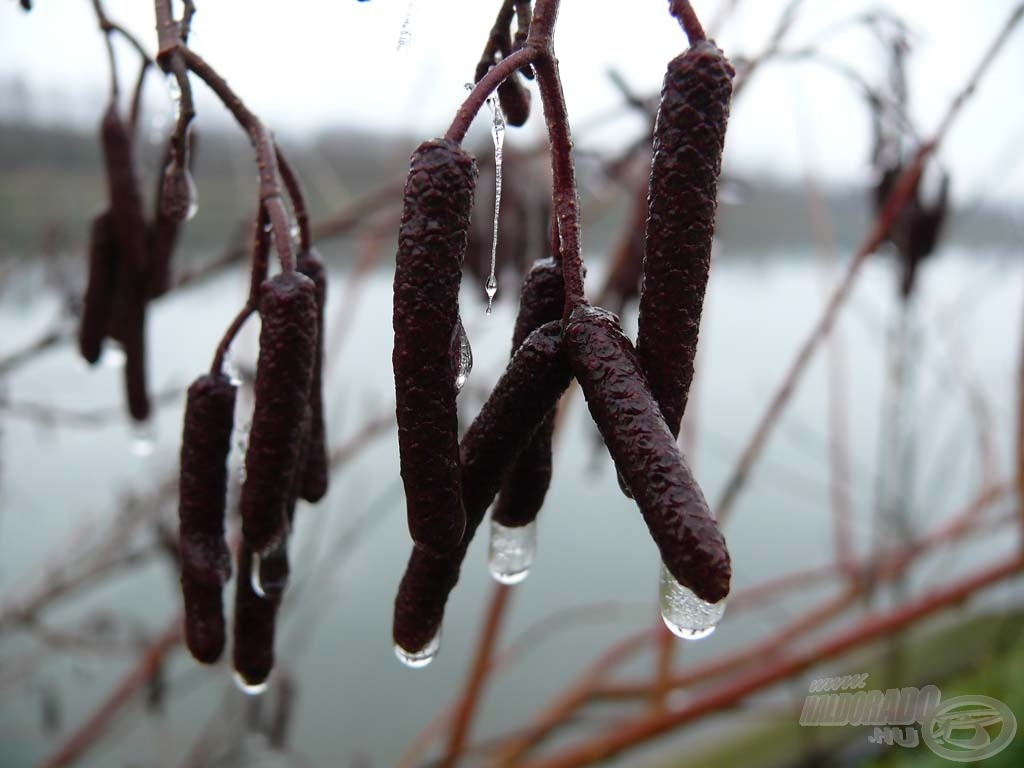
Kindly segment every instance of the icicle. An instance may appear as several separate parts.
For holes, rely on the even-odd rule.
[[[537,535],[537,528],[535,520],[524,526],[508,527],[492,520],[490,534],[488,568],[492,577],[500,583],[508,585],[518,584],[527,577],[536,553]]]
[[[488,303],[486,314],[490,315],[492,311],[493,300],[497,292],[496,265],[496,257],[502,189],[502,176],[503,146],[506,128],[505,118],[496,95],[492,95],[486,100],[492,111],[491,134],[494,146],[495,166],[495,197],[490,268],[490,273],[485,286]]]
[[[664,623],[672,633],[681,638],[689,640],[697,640],[708,636],[714,632],[725,611],[725,599],[713,604],[701,600],[689,589],[678,582],[671,574],[666,567],[662,565],[660,581],[660,609]]]
[[[399,52],[407,51],[411,44],[414,22],[415,0],[409,0],[404,20],[400,30],[396,50]]]

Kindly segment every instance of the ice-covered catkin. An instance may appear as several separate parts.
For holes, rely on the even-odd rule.
[[[628,338],[623,334],[616,317],[599,308],[580,306],[572,313],[564,334],[565,346],[573,374],[579,382],[591,414],[624,481],[631,490],[666,567],[677,580],[706,602],[717,602],[727,595],[732,571],[725,542],[702,493],[685,462],[649,388]]]
[[[272,549],[282,541],[288,529],[287,510],[297,465],[301,458],[305,433],[304,419],[307,412],[316,354],[317,332],[316,287],[309,277],[295,272],[286,272],[264,281],[260,288],[259,309],[262,325],[259,343],[260,347],[254,385],[254,409],[245,466],[246,478],[242,488],[240,505],[246,545],[261,555]]]
[[[459,484],[458,432],[455,375],[451,359],[452,342],[460,327],[458,297],[477,173],[476,161],[455,142],[439,139],[425,142],[414,151],[406,183],[394,282],[394,343],[393,360],[401,470],[406,496],[409,529],[414,542],[438,555],[456,549],[462,539],[465,521]]]
[[[90,231],[87,281],[79,327],[79,347],[82,357],[91,364],[95,364],[101,356],[103,341],[107,334],[114,305],[118,267],[116,249],[112,237],[110,215],[105,211],[94,218]]]
[[[199,661],[211,663],[218,659],[223,648],[225,634],[221,592],[230,574],[230,556],[225,539],[224,525],[228,472],[227,464],[233,427],[236,388],[225,375],[206,374],[197,379],[190,387],[187,394],[180,461],[179,504],[179,539],[182,589],[185,607],[185,637],[188,648]]]
[[[691,383],[705,290],[708,277],[717,201],[717,187],[732,88],[733,68],[712,41],[700,41],[669,63],[663,86],[655,133],[649,191],[643,282],[639,311],[637,355],[672,434],[677,436]]]
[[[437,556],[418,546],[414,548],[396,597],[393,630],[395,644],[410,652],[419,651],[430,643],[440,628],[448,595],[457,582],[462,561],[474,534],[514,462],[568,386],[571,376],[562,348],[560,322],[551,322],[536,330],[524,341],[461,442],[461,486],[466,516],[466,534],[456,551]]]
[[[533,436],[514,462],[492,513],[493,520],[506,527],[519,527],[527,525],[535,519],[543,503],[552,475],[552,441],[555,407],[544,418]],[[513,335],[512,356],[534,329],[561,317],[564,305],[564,285],[560,264],[549,258],[536,261],[524,280],[520,298],[520,305]]]
[[[277,613],[280,603],[280,591],[268,592],[263,597],[255,591],[253,570],[255,553],[247,544],[243,544],[238,551],[233,634],[233,662],[235,673],[244,685],[255,688],[264,684],[275,664],[274,643]],[[286,548],[282,546],[271,555],[276,570],[287,570]],[[268,566],[260,563],[261,569]]]
[[[327,281],[326,268],[316,249],[310,249],[299,254],[296,265],[297,270],[311,279],[315,285],[317,314],[317,343],[309,401],[311,412],[304,460],[300,472],[300,482],[299,491],[301,498],[312,503],[319,501],[327,492],[329,478],[325,418],[323,404],[324,311],[326,299]]]

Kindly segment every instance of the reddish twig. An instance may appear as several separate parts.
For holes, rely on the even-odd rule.
[[[477,639],[477,648],[467,678],[463,692],[453,713],[446,752],[439,765],[443,768],[454,768],[458,763],[465,746],[476,710],[487,683],[492,666],[491,659],[497,647],[502,623],[506,613],[509,598],[512,591],[507,585],[495,584],[490,597],[487,611],[482,630]]]
[[[88,719],[65,739],[42,765],[46,768],[55,768],[72,764],[101,738],[119,711],[152,677],[161,667],[168,656],[181,642],[181,616],[176,615],[166,628],[148,647],[135,666],[125,675],[114,689]]]
[[[887,612],[869,615],[852,627],[840,631],[818,643],[753,671],[750,675],[728,682],[693,701],[681,709],[631,720],[588,742],[568,749],[552,757],[525,764],[523,768],[576,768],[615,756],[640,743],[645,743],[682,725],[734,705],[755,693],[796,675],[824,661],[871,642],[879,640],[898,632],[927,617],[958,604],[984,589],[1018,574],[1024,565],[1024,560],[1018,555],[983,569],[949,586],[934,590],[915,601]]]

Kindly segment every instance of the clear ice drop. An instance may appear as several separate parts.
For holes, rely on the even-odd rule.
[[[451,352],[455,373],[455,388],[457,393],[462,389],[472,371],[473,365],[473,356],[469,338],[460,319],[454,333]]]
[[[267,691],[268,686],[266,681],[256,684],[249,684],[242,675],[237,670],[233,672],[233,680],[237,688],[243,693],[250,696],[257,696],[262,694]]]
[[[505,585],[513,585],[522,582],[528,575],[536,554],[537,534],[536,520],[521,527],[507,527],[491,520],[488,563],[489,572],[494,580]]]
[[[714,604],[703,601],[692,591],[677,581],[663,564],[661,569],[659,597],[662,619],[671,632],[682,639],[695,640],[705,638],[714,632],[725,611],[726,603],[724,599]]]
[[[150,421],[133,423],[130,450],[133,455],[142,458],[150,456],[154,452],[156,445],[156,438],[154,426]]]
[[[440,645],[440,631],[421,649],[416,651],[409,651],[396,644],[394,648],[395,655],[404,666],[414,669],[423,668],[430,664],[438,652]]]

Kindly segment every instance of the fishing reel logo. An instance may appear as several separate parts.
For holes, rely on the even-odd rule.
[[[872,744],[916,748],[922,741],[937,756],[953,762],[976,762],[996,755],[1008,746],[1016,735],[1017,723],[1014,714],[1006,704],[994,698],[978,695],[959,696],[943,701],[939,689],[934,686],[881,690],[864,690],[868,674],[813,680],[800,717],[801,726],[874,726],[867,740]]]

